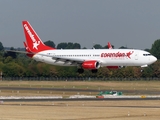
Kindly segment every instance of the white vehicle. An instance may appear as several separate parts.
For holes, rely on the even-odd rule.
[[[56,49],[45,45],[29,23],[28,21],[22,21],[22,23],[26,39],[26,43],[25,41],[24,43],[26,50],[27,55],[37,61],[39,61],[54,65],[67,66],[76,66],[78,67],[78,71],[79,73],[83,73],[84,69],[86,69],[90,70],[94,73],[98,72],[97,71],[100,67],[117,68],[120,66],[135,66],[146,67],[154,62],[158,59],[152,55],[148,52],[142,50],[130,49],[112,49],[112,47],[110,47],[110,49],[67,49]]]

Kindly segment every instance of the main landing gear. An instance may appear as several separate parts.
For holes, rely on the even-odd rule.
[[[80,74],[82,74],[84,71],[84,69],[80,68],[76,71]]]
[[[84,69],[82,68],[80,68],[76,71],[80,74],[84,73]],[[98,69],[92,69],[91,72],[93,73],[97,73],[98,71]]]

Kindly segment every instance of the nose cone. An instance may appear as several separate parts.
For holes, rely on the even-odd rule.
[[[154,62],[158,61],[157,60],[156,56],[155,58],[154,56]]]
[[[151,62],[153,63],[157,61],[157,58],[153,56],[152,55]]]

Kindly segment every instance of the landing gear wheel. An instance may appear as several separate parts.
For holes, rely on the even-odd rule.
[[[80,68],[76,71],[80,74],[82,74],[84,71],[84,69]]]

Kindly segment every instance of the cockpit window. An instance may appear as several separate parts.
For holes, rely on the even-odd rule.
[[[151,56],[151,54],[143,54],[143,56]]]

